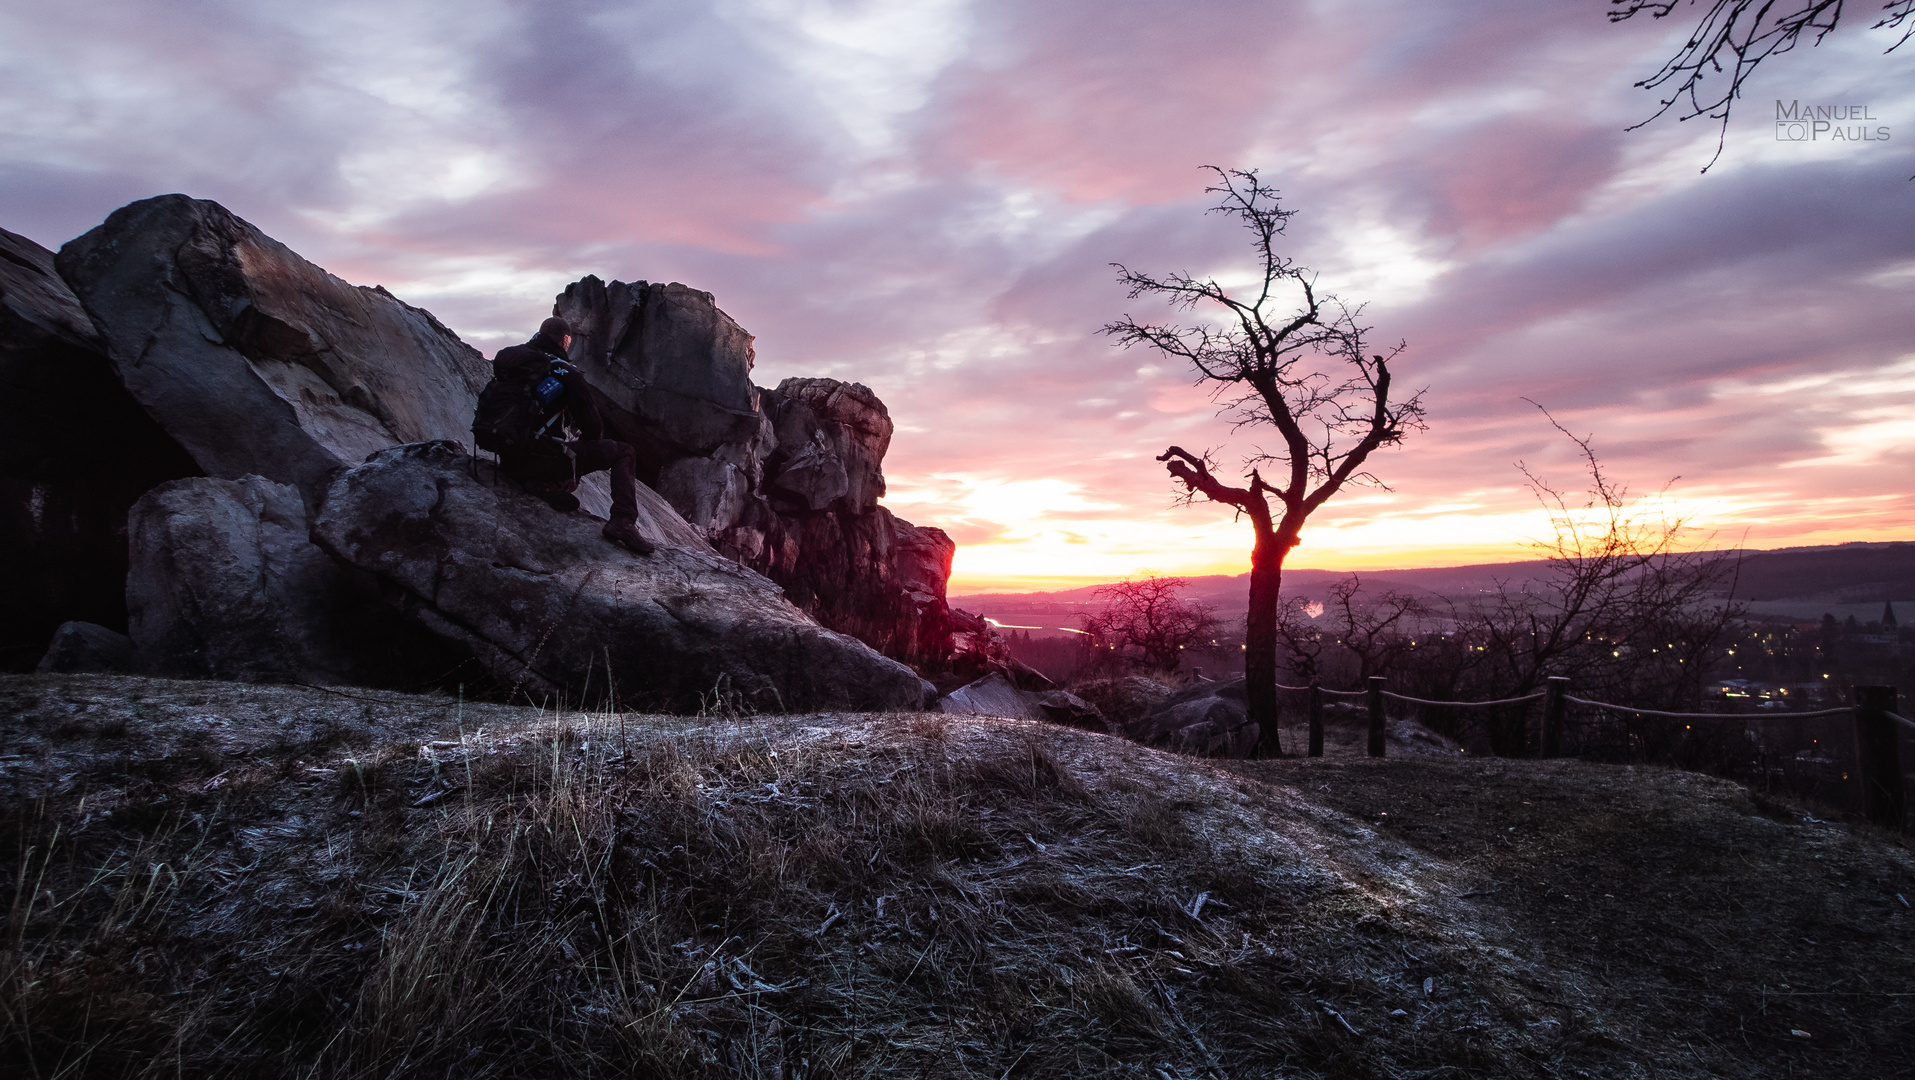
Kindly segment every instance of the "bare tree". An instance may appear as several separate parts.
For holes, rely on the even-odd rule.
[[[1338,644],[1356,660],[1356,685],[1361,686],[1365,679],[1392,669],[1396,663],[1410,648],[1421,619],[1430,614],[1430,607],[1418,597],[1388,588],[1373,596],[1362,596],[1359,576],[1354,573],[1331,587],[1331,609],[1337,614]]]
[[[1327,604],[1305,606],[1300,598],[1282,605],[1277,629],[1281,653],[1294,676],[1307,681],[1333,676],[1351,678],[1358,687],[1371,675],[1394,670],[1412,649],[1425,620],[1434,613],[1430,604],[1420,597],[1390,589],[1374,594],[1363,593],[1360,576],[1353,573],[1331,585]],[[1311,617],[1309,606],[1318,607],[1316,617]]]
[[[1464,694],[1489,699],[1532,693],[1552,674],[1572,677],[1577,693],[1618,704],[1667,709],[1693,708],[1724,640],[1745,609],[1732,600],[1737,561],[1732,553],[1686,548],[1687,523],[1646,511],[1604,472],[1588,438],[1575,436],[1551,417],[1549,421],[1578,447],[1590,476],[1587,496],[1578,503],[1523,464],[1517,464],[1551,517],[1552,535],[1535,543],[1548,564],[1548,575],[1538,587],[1505,585],[1485,601],[1456,607],[1457,632],[1465,644]],[[1517,755],[1525,752],[1525,719],[1520,707],[1490,715],[1484,733],[1496,754]]]
[[[1293,211],[1281,209],[1277,191],[1260,183],[1256,171],[1210,168],[1218,180],[1205,191],[1222,197],[1212,211],[1237,218],[1253,236],[1262,281],[1255,291],[1237,296],[1214,281],[1179,272],[1157,278],[1116,265],[1132,299],[1150,295],[1183,310],[1202,309],[1218,320],[1185,326],[1138,323],[1128,314],[1103,329],[1125,346],[1144,345],[1195,366],[1199,385],[1210,384],[1235,428],[1274,428],[1282,442],[1273,452],[1259,450],[1246,458],[1248,485],[1232,486],[1217,477],[1211,452],[1194,453],[1174,445],[1157,458],[1183,487],[1183,501],[1202,496],[1250,518],[1254,532],[1245,647],[1247,716],[1261,726],[1259,754],[1277,753],[1277,627],[1282,565],[1309,515],[1349,482],[1381,484],[1362,468],[1370,454],[1422,425],[1421,391],[1393,402],[1389,364],[1405,347],[1399,343],[1387,356],[1368,353],[1360,305],[1354,309],[1316,288],[1315,275],[1277,252],[1276,243]],[[1273,485],[1262,476],[1261,465],[1280,466],[1279,482]]]
[[[1093,594],[1108,603],[1104,610],[1085,617],[1085,628],[1092,644],[1122,649],[1134,647],[1143,652],[1147,665],[1165,671],[1179,667],[1184,649],[1210,642],[1219,625],[1209,607],[1179,599],[1178,594],[1189,585],[1187,580],[1148,573],[1098,588]]]
[[[1318,621],[1326,609],[1321,603],[1313,603],[1306,597],[1293,597],[1280,605],[1276,631],[1281,659],[1293,679],[1305,685],[1325,678],[1326,660],[1325,653],[1334,643],[1334,633],[1326,633],[1324,625]]]
[[[1722,121],[1716,152],[1702,171],[1706,172],[1722,154],[1731,109],[1744,84],[1763,60],[1791,50],[1807,35],[1815,46],[1839,25],[1845,0],[1713,0],[1683,46],[1653,75],[1634,84],[1639,88],[1669,92],[1653,115],[1628,129],[1642,127],[1681,105],[1679,121],[1704,116]],[[1884,52],[1892,52],[1915,33],[1915,0],[1889,0],[1881,7],[1885,13],[1870,29],[1904,27],[1901,36]],[[1655,20],[1667,17],[1682,5],[1682,0],[1610,0],[1609,21],[1620,22],[1647,11]],[[1711,75],[1726,76],[1727,81],[1708,81]]]

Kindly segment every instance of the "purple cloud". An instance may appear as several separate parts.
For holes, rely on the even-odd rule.
[[[900,425],[887,465],[896,510],[964,538],[958,570],[972,579],[1241,568],[1248,537],[1211,508],[1175,508],[1155,454],[1170,442],[1247,452],[1174,363],[1112,348],[1096,328],[1131,310],[1108,264],[1231,275],[1246,265],[1244,236],[1205,210],[1201,164],[1260,167],[1295,209],[1294,253],[1365,310],[1380,342],[1408,339],[1401,379],[1430,387],[1431,428],[1377,464],[1396,492],[1352,494],[1298,556],[1319,566],[1510,558],[1530,502],[1511,463],[1521,458],[1574,481],[1574,455],[1523,397],[1544,403],[1640,489],[1679,474],[1700,515],[1763,544],[1912,535],[1905,475],[1915,335],[1904,300],[1915,276],[1908,140],[1842,147],[1777,144],[1752,100],[1715,171],[1697,178],[1715,135],[1668,123],[1623,133],[1654,106],[1629,84],[1653,69],[1679,26],[1604,23],[1597,9],[1516,0],[1449,8],[1381,0],[1324,5],[936,2],[518,3],[190,2],[156,7],[124,2],[0,13],[0,179],[10,227],[55,246],[129,199],[175,190],[219,200],[348,280],[385,284],[488,350],[522,337],[576,276],[683,281],[705,289],[758,337],[759,382],[819,373],[872,385]],[[1883,57],[1847,31],[1765,73],[1761,93],[1875,102],[1886,124],[1914,123],[1907,56]]]

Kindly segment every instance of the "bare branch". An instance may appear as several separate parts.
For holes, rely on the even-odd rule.
[[[1797,0],[1777,11],[1778,0],[1713,0],[1685,44],[1654,74],[1634,85],[1651,90],[1671,88],[1653,115],[1628,129],[1634,130],[1654,121],[1686,100],[1686,110],[1677,117],[1680,122],[1704,116],[1722,122],[1716,151],[1701,171],[1706,172],[1722,155],[1731,110],[1746,82],[1765,59],[1791,50],[1806,36],[1816,46],[1839,25],[1845,0]],[[1884,15],[1870,29],[1905,27],[1904,33],[1884,51],[1893,52],[1915,32],[1915,0],[1888,0],[1883,6]],[[1656,20],[1672,14],[1682,0],[1610,0],[1609,21],[1620,22],[1647,11]],[[1727,84],[1717,81],[1704,85],[1710,76],[1727,76]]]

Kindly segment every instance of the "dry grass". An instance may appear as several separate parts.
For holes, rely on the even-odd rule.
[[[1591,959],[1534,954],[1540,929],[1510,926],[1511,911],[1474,894],[1506,873],[1499,855],[1445,853],[1331,803],[1314,781],[1380,794],[1500,762],[1389,762],[1390,775],[1344,758],[1241,764],[1239,773],[1070,729],[941,715],[663,718],[461,706],[444,699],[96,677],[0,679],[1,851],[10,904],[0,988],[0,1065],[23,1077],[144,1075],[828,1077],[922,1076],[1347,1077],[1717,1075],[1655,1029],[1667,1001],[1613,1000],[1591,991]],[[1908,879],[1907,853],[1861,837],[1840,858]],[[1813,1045],[1781,1068],[1774,1054],[1722,1057],[1748,1075],[1813,1075]],[[1884,1077],[1909,1069],[1907,1047],[1866,1046],[1838,1059]],[[1553,764],[1547,784],[1577,789],[1601,770]],[[1906,950],[1907,920],[1877,947]]]

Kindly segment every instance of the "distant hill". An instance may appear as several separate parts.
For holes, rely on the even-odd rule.
[[[1857,544],[1824,547],[1789,548],[1748,554],[1739,567],[1736,596],[1755,601],[1812,599],[1844,604],[1915,600],[1915,543]]]
[[[1890,542],[1790,548],[1742,553],[1733,596],[1761,604],[1763,609],[1795,600],[1808,615],[1811,608],[1878,605],[1885,601],[1915,601],[1915,542]],[[1364,591],[1394,590],[1460,599],[1547,576],[1549,563],[1543,559],[1467,566],[1363,571],[1358,574]],[[950,596],[950,604],[1012,626],[1032,627],[1051,632],[1082,625],[1076,614],[1100,609],[1093,585],[1065,591],[1021,593],[981,593]],[[1228,613],[1242,612],[1247,598],[1249,574],[1193,576],[1184,597]],[[1284,594],[1319,599],[1349,572],[1298,568],[1284,573]]]

